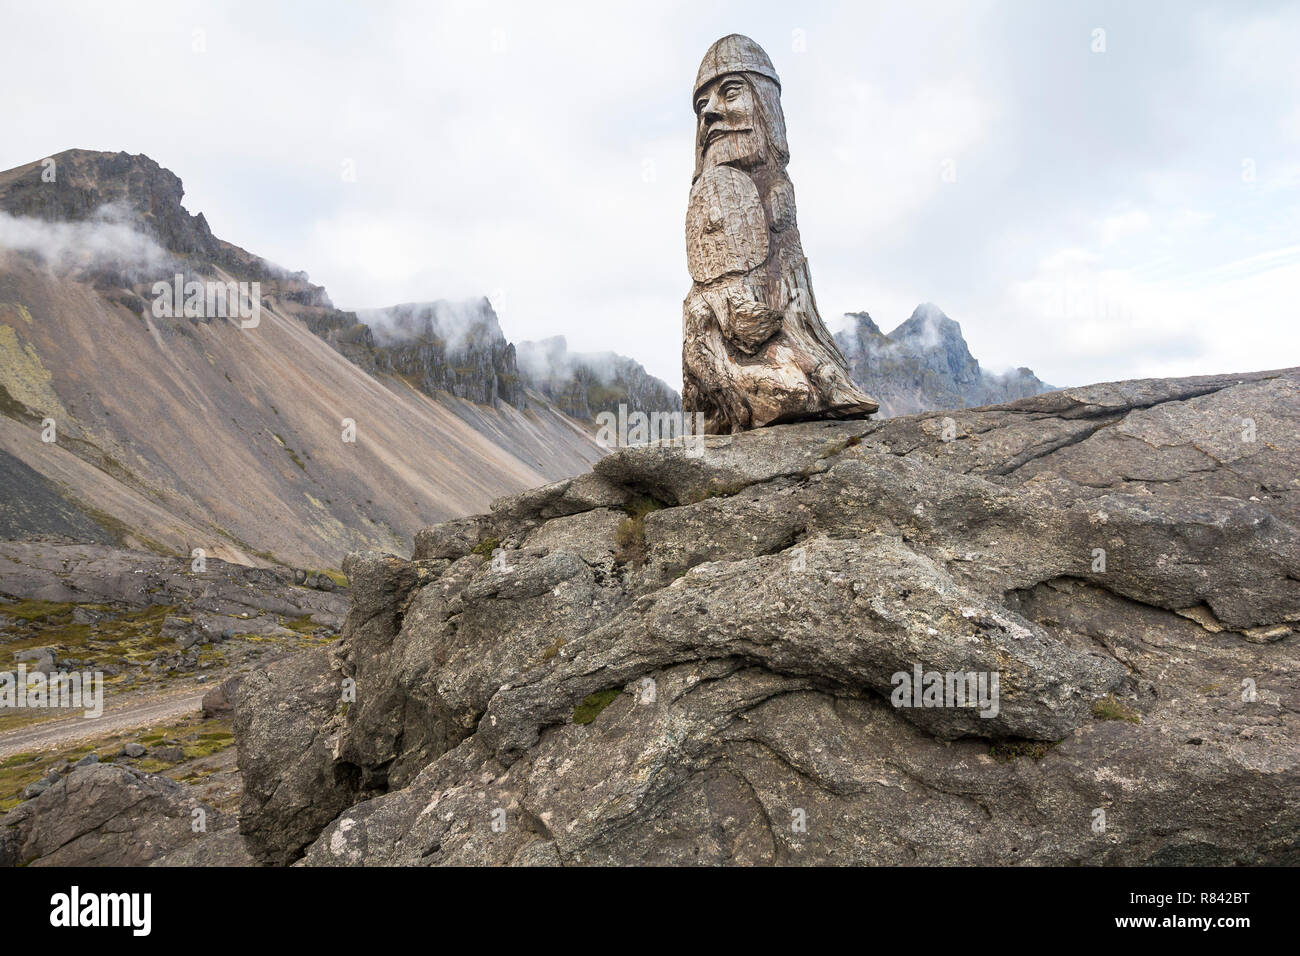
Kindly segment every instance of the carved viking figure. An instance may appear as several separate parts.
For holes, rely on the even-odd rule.
[[[765,52],[750,38],[733,34],[714,42],[701,63],[693,94],[697,121],[694,174],[686,221],[687,257],[693,283],[683,310],[683,405],[686,413],[702,412],[708,434],[732,433],[771,424],[813,419],[863,417],[877,410],[879,404],[852,384],[845,359],[819,317],[796,223],[793,187],[786,173],[789,156],[777,74]]]

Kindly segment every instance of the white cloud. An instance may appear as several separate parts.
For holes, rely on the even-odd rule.
[[[125,219],[122,212],[111,207],[105,207],[86,220],[73,222],[51,221],[28,217],[15,217],[0,211],[0,249],[32,254],[50,269],[61,272],[90,268],[112,267],[141,275],[157,273],[172,262],[172,257],[153,240]]]
[[[1109,216],[1102,220],[1099,227],[1099,241],[1102,246],[1109,246],[1129,236],[1143,232],[1151,226],[1151,217],[1144,210],[1130,210],[1125,212]]]
[[[688,286],[682,232],[692,153],[691,83],[702,51],[720,34],[745,31],[766,46],[782,76],[801,231],[825,317],[867,309],[886,332],[928,299],[962,323],[973,352],[989,368],[1028,364],[1051,382],[1278,365],[1293,339],[1287,263],[1245,278],[1212,270],[1289,246],[1300,227],[1300,166],[1295,162],[1300,80],[1293,48],[1300,15],[1294,8],[1132,6],[1109,16],[1107,53],[1089,53],[1093,15],[1070,5],[774,3],[660,4],[395,3],[391,5],[159,2],[121,10],[100,4],[44,2],[8,10],[0,55],[11,81],[0,87],[0,167],[12,167],[72,146],[147,153],[185,179],[188,209],[205,213],[216,234],[324,284],[337,304],[356,307],[495,294],[506,334],[517,341],[564,333],[573,351],[619,350],[678,385],[681,301]],[[1124,317],[1043,310],[1062,289],[1051,257],[1060,250]],[[1242,158],[1253,159],[1258,177],[1243,182]],[[1205,271],[1201,287],[1188,292],[1187,277]],[[354,163],[356,181],[342,179],[343,161]],[[206,52],[194,52],[194,31],[202,30]]]
[[[1060,386],[1101,380],[1243,371],[1291,365],[1300,354],[1300,327],[1291,304],[1300,285],[1300,247],[1292,247],[1238,262],[1226,263],[1202,276],[1184,273],[1154,280],[1126,269],[1101,267],[1098,256],[1083,250],[1061,250],[1040,262],[1031,276],[1011,284],[996,309],[1003,332],[1020,342],[1025,360],[1044,379]]]

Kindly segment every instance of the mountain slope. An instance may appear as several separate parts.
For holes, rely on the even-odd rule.
[[[181,181],[146,157],[71,150],[56,157],[58,180],[43,183],[39,162],[0,174],[0,474],[6,498],[35,504],[3,511],[5,533],[110,540],[156,550],[185,552],[197,546],[228,560],[336,567],[346,551],[365,546],[402,551],[415,527],[481,509],[495,496],[584,470],[603,453],[582,427],[540,400],[521,410],[505,401],[479,405],[446,393],[428,394],[382,367],[369,374],[309,328],[328,317],[353,326],[303,274],[286,272],[212,235],[204,220],[180,208]],[[188,278],[260,281],[262,301],[258,327],[240,328],[238,319],[154,318],[151,287],[180,271]],[[44,420],[55,421],[56,441],[40,440]],[[344,441],[345,418],[355,422],[355,442]]]
[[[1052,390],[1025,367],[1002,376],[982,369],[970,353],[958,324],[929,302],[918,306],[909,318],[886,336],[866,312],[845,315],[851,325],[834,336],[849,362],[852,378],[881,402],[880,418],[892,417],[937,409],[950,409],[1002,403]]]

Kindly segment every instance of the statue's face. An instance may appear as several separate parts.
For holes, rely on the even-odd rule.
[[[730,164],[745,167],[754,165],[761,161],[762,155],[757,127],[756,99],[752,87],[741,76],[732,74],[718,77],[700,90],[695,103],[697,118],[697,148],[703,150],[704,166]]]

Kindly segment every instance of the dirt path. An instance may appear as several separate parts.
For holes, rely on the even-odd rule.
[[[164,696],[151,696],[143,699],[125,700],[108,704],[99,719],[88,719],[80,714],[21,727],[0,734],[0,759],[19,753],[44,750],[68,745],[84,740],[107,736],[115,732],[158,724],[199,710],[206,688],[184,687]]]

